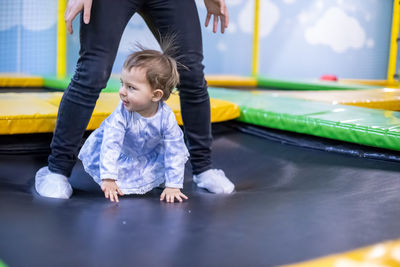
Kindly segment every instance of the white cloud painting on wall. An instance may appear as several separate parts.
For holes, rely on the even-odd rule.
[[[314,45],[326,45],[330,47],[337,53],[343,53],[350,49],[360,49],[366,44],[366,34],[364,30],[356,19],[348,15],[342,10],[336,7],[333,7],[328,9],[316,23],[315,25],[305,30],[305,38],[308,43]]]

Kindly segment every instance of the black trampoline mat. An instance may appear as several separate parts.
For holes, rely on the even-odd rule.
[[[75,189],[71,200],[44,199],[33,192],[33,179],[35,172],[47,162],[47,155],[0,155],[0,259],[11,267],[18,266],[271,266],[293,263],[349,250],[400,237],[400,205],[399,164],[395,162],[373,160],[280,144],[230,129],[215,135],[213,146],[214,165],[224,170],[236,185],[236,192],[231,195],[214,195],[196,187],[192,182],[189,164],[186,169],[184,191],[191,199],[179,204],[160,203],[159,198],[162,189],[156,189],[143,196],[124,196],[118,205],[105,199],[97,185],[84,172],[79,162],[75,167],[70,181]]]

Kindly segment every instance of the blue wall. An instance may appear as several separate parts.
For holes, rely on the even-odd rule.
[[[385,79],[388,61],[392,6],[393,0],[261,0],[260,31],[260,75],[286,79],[317,78],[324,74],[335,74],[343,78]],[[56,26],[55,22],[56,12],[55,0],[0,0],[0,72],[22,72],[38,74],[55,74],[56,60]],[[251,75],[251,63],[253,8],[254,1],[246,0],[227,0],[230,16],[230,25],[225,34],[213,34],[210,28],[203,27],[206,11],[202,0],[196,0],[202,24],[206,74],[226,74]],[[156,42],[140,17],[135,15],[127,27],[121,42],[119,52],[113,69],[114,73],[119,73],[124,59],[133,48],[136,41],[148,47],[157,48]],[[75,34],[68,37],[68,73],[73,73],[79,49],[79,24],[77,18],[74,24]]]
[[[0,72],[17,72],[43,75],[50,74],[54,74],[56,70],[56,40],[57,28],[56,23],[57,1],[53,0],[0,0]]]
[[[308,1],[306,6],[303,1],[298,0],[286,5],[283,0],[276,3],[279,14],[279,19],[270,33],[262,38],[260,44],[262,48],[260,56],[260,72],[269,76],[287,78],[318,77],[323,74],[335,74],[342,78],[386,79],[391,29],[392,7],[392,1],[370,0],[322,1]],[[262,10],[264,17],[269,16],[267,10]]]
[[[260,60],[259,73],[265,76],[288,79],[309,78],[317,78],[324,74],[335,74],[343,78],[386,79],[390,40],[393,0],[293,0],[260,0],[261,5],[260,16]],[[230,28],[226,36],[214,38],[209,30],[205,30],[203,34],[205,41],[205,59],[206,71],[210,73],[230,73],[248,75],[252,72],[250,67],[252,28],[254,1],[235,0],[230,2]],[[203,21],[206,13],[204,6],[199,2],[199,12]]]

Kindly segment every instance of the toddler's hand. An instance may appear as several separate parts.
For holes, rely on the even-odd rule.
[[[187,200],[189,198],[181,192],[179,188],[174,188],[166,187],[163,191],[160,197],[160,201],[162,201],[165,199],[167,203],[173,203],[175,199],[175,198],[180,202],[184,201],[181,199],[183,198]]]
[[[111,203],[112,202],[117,201],[115,202],[119,202],[118,197],[118,193],[121,197],[122,196],[124,195],[115,182],[115,180],[111,179],[102,179],[102,181],[101,188],[104,193],[106,198],[110,198]]]

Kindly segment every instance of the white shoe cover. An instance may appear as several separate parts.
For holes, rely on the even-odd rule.
[[[234,190],[234,184],[226,177],[224,172],[221,170],[215,169],[211,169],[197,175],[193,175],[193,180],[197,185],[198,186],[204,188],[213,193],[220,194],[229,194],[233,192]]]
[[[41,196],[53,198],[68,199],[72,194],[72,188],[67,179],[67,177],[61,174],[51,172],[47,166],[37,171],[35,179],[35,189]]]

